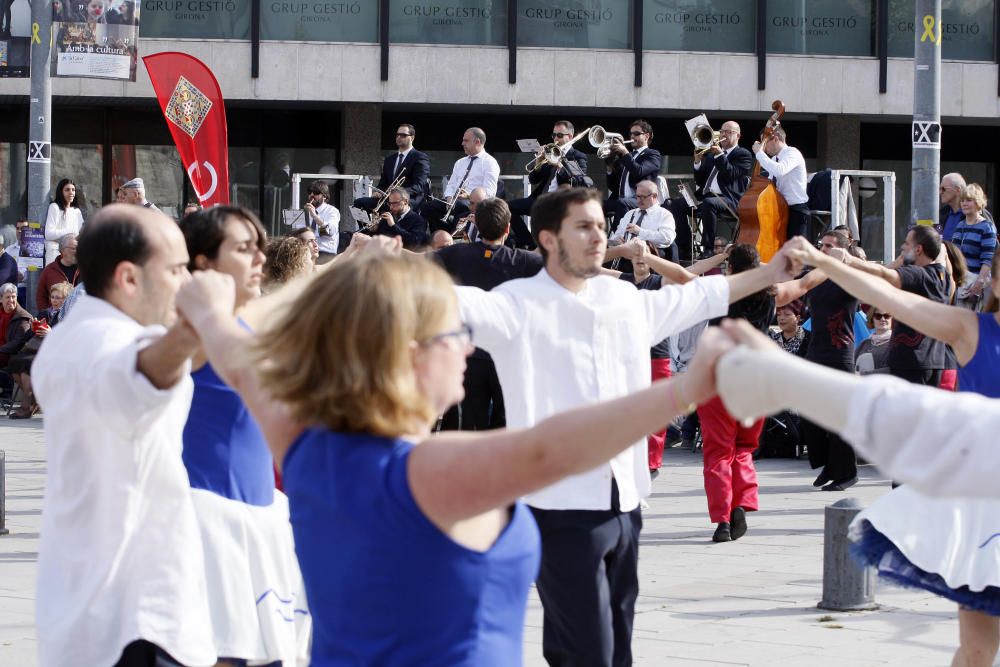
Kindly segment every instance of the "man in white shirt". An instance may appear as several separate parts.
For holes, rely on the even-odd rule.
[[[775,186],[788,205],[789,210],[788,215],[787,237],[807,236],[810,213],[808,205],[806,164],[799,150],[788,145],[785,129],[778,127],[763,142],[758,141],[753,144],[753,152],[762,168],[766,170],[775,182]]]
[[[604,260],[607,240],[600,196],[595,190],[579,188],[556,191],[539,197],[532,210],[533,231],[545,261],[545,269],[534,277],[509,281],[487,292],[471,287],[457,287],[463,319],[476,331],[476,345],[492,355],[505,396],[508,428],[526,428],[557,412],[622,395],[650,385],[650,346],[701,321],[726,314],[730,303],[784,278],[784,256],[780,251],[769,266],[728,278],[720,276],[696,279],[682,286],[671,285],[655,291],[638,290],[623,281],[598,275]],[[544,552],[537,586],[545,611],[543,650],[549,664],[631,665],[631,631],[638,586],[637,574],[638,540],[642,522],[639,503],[651,490],[645,438],[604,465],[527,496],[541,531]]]
[[[668,251],[676,237],[675,221],[671,212],[658,204],[658,186],[653,181],[641,181],[635,190],[638,203],[638,208],[630,210],[625,216],[608,242],[609,246],[618,245],[635,238],[654,244],[662,257],[676,260],[676,256],[671,257]]]
[[[179,227],[159,212],[114,203],[100,210],[79,236],[78,264],[88,289],[66,320],[49,334],[33,365],[32,378],[37,398],[44,409],[48,466],[39,552],[36,615],[40,667],[75,665],[213,665],[217,661],[207,600],[200,536],[181,453],[183,430],[191,400],[190,357],[199,345],[196,336],[174,313],[174,294],[187,277],[188,253]]]
[[[463,133],[462,146],[465,156],[456,162],[444,192],[444,201],[434,199],[426,200],[420,212],[433,229],[444,229],[454,233],[456,221],[466,216],[469,211],[468,194],[476,188],[484,188],[487,198],[496,197],[498,188],[500,172],[499,163],[485,151],[486,136],[483,130],[477,127],[471,127]],[[444,219],[449,204],[454,198],[458,198],[447,220]]]
[[[339,248],[339,234],[340,212],[333,206],[328,203],[330,196],[329,187],[325,180],[317,180],[310,184],[307,203],[303,207],[306,219],[303,223],[294,225],[298,227],[307,226],[311,228],[316,236],[319,252],[318,265],[331,260],[337,253]]]

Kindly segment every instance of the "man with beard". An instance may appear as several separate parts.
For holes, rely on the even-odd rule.
[[[785,255],[779,252],[770,265],[730,277],[714,276],[646,292],[608,276],[599,276],[608,243],[600,196],[595,190],[578,188],[543,194],[531,209],[533,234],[546,265],[535,277],[511,280],[487,292],[471,287],[457,287],[463,319],[475,331],[475,344],[492,355],[504,393],[508,428],[526,428],[560,411],[627,394],[650,384],[650,346],[700,321],[725,315],[729,304],[785,278]],[[543,555],[537,586],[544,608],[543,652],[549,664],[631,665],[631,639],[635,600],[638,594],[637,559],[642,518],[639,504],[651,488],[644,438],[601,467],[566,479],[527,497],[542,535]],[[685,396],[673,396],[679,406],[688,406]]]

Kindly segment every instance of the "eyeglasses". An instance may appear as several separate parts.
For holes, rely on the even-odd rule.
[[[720,134],[733,135],[738,135],[739,133],[738,131],[734,130],[720,130]]]
[[[551,138],[556,138],[571,137],[572,135],[571,133],[553,132],[551,136],[553,137]]]
[[[653,193],[645,194],[640,194],[636,194],[637,199],[644,199],[651,198],[657,196]]]
[[[887,313],[872,313],[872,320],[887,320],[891,319],[891,315]]]
[[[403,205],[403,201],[401,200],[390,200],[389,199],[388,204],[390,207]]]
[[[467,347],[471,344],[473,337],[473,329],[467,324],[463,322],[458,329],[451,331],[443,332],[421,341],[421,345],[428,346],[451,339],[454,339],[461,349]]]
[[[646,132],[641,132],[643,131],[638,132],[630,131],[630,136],[641,136],[647,134]]]
[[[406,133],[396,133],[396,137],[408,137],[413,136],[413,135]]]

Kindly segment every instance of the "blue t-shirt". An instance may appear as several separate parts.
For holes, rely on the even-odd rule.
[[[207,490],[221,496],[253,505],[268,506],[273,503],[274,483],[273,459],[262,432],[238,394],[219,377],[209,363],[192,373],[194,389],[190,411],[183,433],[183,449],[182,456],[192,488]]]
[[[458,545],[429,521],[413,499],[407,476],[407,464],[413,443],[362,434],[342,434],[313,428],[299,437],[285,457],[283,473],[297,552],[313,622],[311,665],[318,667],[348,665],[497,667],[521,664],[523,623],[529,586],[539,572],[540,538],[533,518],[524,504],[514,503],[511,519],[492,547],[483,553]]]
[[[977,347],[973,356],[965,366],[958,369],[958,378],[959,390],[975,392],[991,398],[1000,398],[1000,373],[996,372],[1000,364],[1000,326],[997,322],[994,313],[979,313],[978,317],[979,323],[979,334]]]

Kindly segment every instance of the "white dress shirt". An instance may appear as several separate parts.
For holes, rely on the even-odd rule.
[[[807,186],[807,175],[805,161],[799,150],[791,146],[786,146],[773,158],[769,157],[762,149],[755,154],[762,167],[774,178],[776,188],[786,201],[789,206],[808,203]]]
[[[508,428],[527,428],[550,416],[569,409],[621,397],[650,385],[650,346],[702,320],[724,315],[728,309],[729,286],[724,276],[701,277],[682,286],[670,285],[658,290],[636,290],[633,285],[603,275],[588,280],[582,292],[575,293],[562,287],[544,270],[532,278],[512,280],[486,292],[474,287],[457,287],[463,320],[475,330],[475,344],[492,355],[504,393]],[[610,510],[612,478],[617,480],[621,510],[630,511],[651,491],[645,437],[597,468],[562,480],[525,498],[528,504],[543,509]],[[567,456],[572,456],[572,446],[567,443]]]
[[[472,162],[471,170],[469,168],[470,156],[463,157],[456,162],[444,192],[444,197],[447,198],[451,196],[457,191],[460,184],[465,191],[469,192],[478,187],[483,187],[489,197],[496,197],[500,173],[500,168],[498,162],[484,150],[477,154]],[[462,182],[468,169],[468,175],[463,185]]]
[[[339,245],[339,225],[341,217],[339,209],[325,202],[316,208],[316,214],[327,226],[323,234],[308,214],[304,215],[301,222],[296,222],[292,228],[310,227],[314,231],[319,251],[323,253],[337,254]]]
[[[661,248],[665,248],[671,245],[676,237],[676,227],[672,213],[658,204],[654,204],[645,210],[645,215],[641,215],[642,209],[633,209],[629,211],[619,224],[612,238],[624,241],[627,227],[631,224],[637,224],[641,217],[641,224],[638,238],[652,243]],[[630,237],[634,238],[630,233]]]
[[[105,301],[82,295],[70,315],[48,335],[33,364],[32,379],[39,402],[45,409],[44,431],[48,463],[38,563],[36,618],[40,667],[115,664],[126,645],[139,638],[154,643],[185,665],[213,665],[217,661],[207,597],[201,539],[192,501],[188,476],[181,459],[182,437],[194,386],[187,369],[175,387],[158,391],[137,369],[138,352],[163,333],[163,327],[144,327]]]

